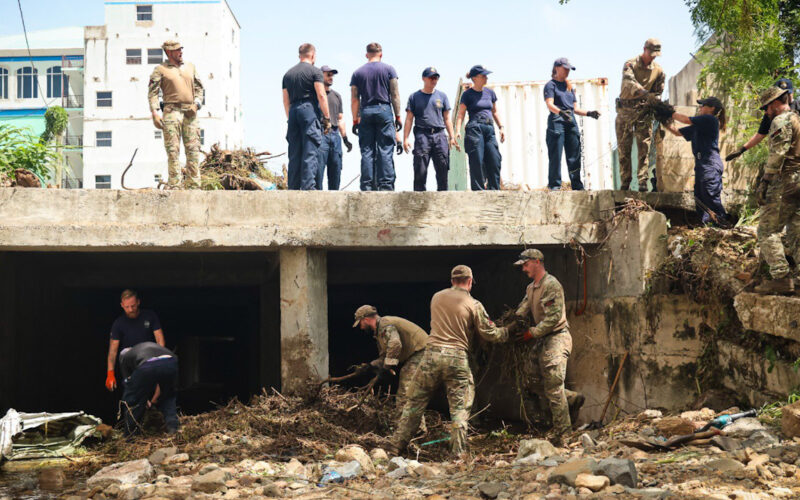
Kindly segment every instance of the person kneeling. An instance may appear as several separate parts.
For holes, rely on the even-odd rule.
[[[124,432],[127,437],[141,433],[141,423],[147,407],[156,406],[163,415],[168,434],[175,434],[179,426],[176,404],[176,383],[178,372],[178,359],[172,351],[153,342],[143,342],[133,347],[124,349],[120,355],[120,368],[125,381],[122,399],[124,420]]]

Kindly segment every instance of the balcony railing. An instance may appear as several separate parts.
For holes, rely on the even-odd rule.
[[[62,97],[62,108],[84,108],[84,95],[69,95]]]
[[[83,136],[81,135],[67,135],[65,139],[65,145],[69,146],[73,146],[82,147],[83,145]]]
[[[80,68],[84,68],[84,58],[81,56],[62,56],[61,65],[62,69]]]

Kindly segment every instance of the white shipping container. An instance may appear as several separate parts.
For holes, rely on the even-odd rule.
[[[501,178],[503,183],[518,185],[523,189],[529,190],[546,188],[548,183],[548,151],[546,141],[547,120],[549,112],[544,101],[543,91],[546,81],[493,83],[486,84],[497,93],[497,108],[506,133],[505,142],[499,144],[502,157]],[[613,168],[608,99],[608,81],[605,77],[585,80],[571,80],[576,90],[578,108],[586,110],[598,110],[601,114],[599,120],[576,116],[581,134],[582,179],[586,188],[592,190],[613,189]],[[461,140],[461,152],[451,150],[450,189],[459,190],[469,190],[468,162]],[[562,154],[561,183],[570,182],[565,160]],[[459,86],[455,103],[459,102],[461,94],[466,87],[462,82]]]

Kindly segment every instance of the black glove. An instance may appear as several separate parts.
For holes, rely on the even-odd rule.
[[[725,161],[727,162],[731,161],[740,156],[745,152],[748,150],[743,146],[741,146],[738,150],[732,153],[731,153],[725,157]]]
[[[564,110],[559,111],[559,116],[563,119],[565,123],[571,123],[573,122],[572,113]]]
[[[359,125],[358,123],[354,123],[352,129],[352,133],[357,136],[359,135]]]
[[[403,153],[403,147],[402,143],[398,142],[396,145],[397,150],[397,154],[399,155]]]
[[[595,110],[596,111],[589,111],[586,113],[586,117],[587,116],[594,119],[599,119],[600,114],[599,112]]]
[[[332,128],[330,118],[324,117],[322,119],[323,134],[327,135],[331,130]]]
[[[395,122],[395,127],[398,132],[402,130],[402,123],[400,119],[400,117],[396,117]]]
[[[765,206],[767,199],[767,193],[770,183],[770,181],[766,179],[762,179],[756,191],[756,201],[759,206]]]
[[[352,150],[353,145],[352,144],[347,137],[348,136],[344,136],[342,140],[345,145],[347,149],[347,152],[351,152]]]

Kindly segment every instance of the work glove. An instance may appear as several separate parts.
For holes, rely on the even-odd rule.
[[[323,134],[327,135],[331,130],[332,128],[330,118],[324,117],[323,117],[321,122],[322,124],[323,130]]]
[[[107,390],[112,391],[117,387],[117,384],[114,371],[110,369],[107,373],[107,377],[105,383]]]
[[[586,117],[587,116],[594,119],[599,119],[600,114],[599,112],[595,110],[596,111],[589,111],[586,113]]]
[[[347,152],[351,152],[353,147],[352,143],[351,143],[347,137],[348,136],[344,136],[342,140],[345,145],[347,149]]]
[[[759,184],[756,191],[756,201],[759,206],[765,206],[767,199],[767,192],[770,184],[770,180],[763,178]]]
[[[397,145],[396,146],[397,154],[399,155],[403,153],[403,144],[399,142],[395,144]]]
[[[564,110],[559,111],[559,116],[562,117],[562,118],[565,123],[571,123],[573,122],[572,113],[569,112]]]
[[[359,135],[359,126],[360,120],[356,119],[353,121],[352,133],[357,136]]]
[[[395,121],[395,127],[398,132],[402,130],[402,124],[400,116],[396,116]]]
[[[535,338],[532,333],[530,329],[526,329],[518,332],[514,335],[516,341],[519,342],[527,342],[534,339]]]
[[[731,153],[725,157],[725,161],[727,162],[731,161],[740,156],[745,152],[748,150],[743,146],[742,145],[739,149],[732,153]]]

